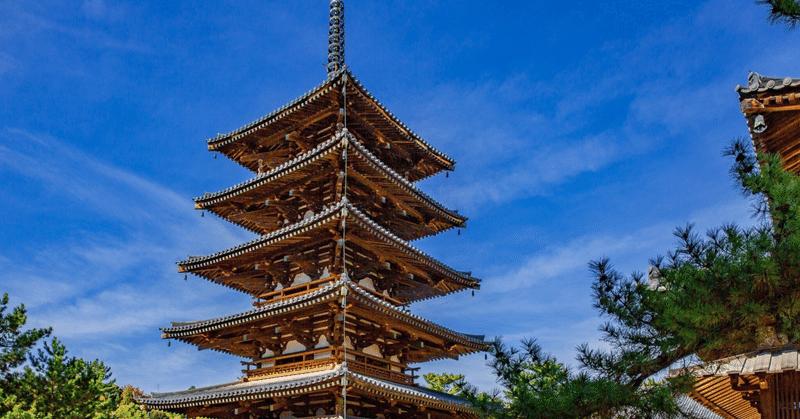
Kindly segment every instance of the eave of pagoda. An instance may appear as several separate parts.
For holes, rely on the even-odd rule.
[[[216,193],[209,193],[195,199],[197,209],[207,210],[221,217],[259,234],[266,234],[284,227],[286,221],[295,221],[309,210],[316,213],[339,200],[344,191],[342,173],[345,173],[341,151],[346,147],[348,155],[348,200],[364,212],[369,212],[377,222],[405,240],[414,240],[455,227],[464,227],[467,219],[456,212],[446,208],[422,192],[374,156],[352,135],[345,129],[338,132],[334,137],[300,156],[255,178]]]
[[[384,349],[384,356],[401,355],[403,363],[413,363],[448,358],[455,359],[460,356],[484,350],[488,347],[483,337],[459,333],[385,302],[346,278],[342,278],[314,291],[290,299],[279,301],[246,312],[208,320],[188,322],[173,322],[172,327],[162,328],[162,338],[179,340],[202,349],[209,349],[253,359],[259,359],[265,348],[279,354],[288,341],[295,340],[307,347],[313,347],[324,335],[332,347],[341,346],[343,337],[338,315],[342,312],[339,303],[347,295],[348,338],[358,349],[380,342]]]
[[[756,151],[766,153],[779,154],[783,160],[784,168],[795,173],[800,173],[800,142],[796,134],[800,126],[800,78],[777,78],[765,77],[755,73],[750,73],[748,87],[736,86],[740,96],[740,108],[746,119]],[[757,118],[762,118],[758,123],[763,123],[763,130],[754,127]]]
[[[311,217],[241,245],[208,256],[192,257],[178,263],[180,272],[188,272],[257,297],[273,291],[277,285],[288,286],[298,274],[306,274],[313,280],[321,278],[323,271],[340,272],[345,264],[352,278],[359,280],[370,276],[379,290],[387,290],[391,297],[406,303],[440,296],[467,288],[478,289],[480,281],[467,273],[456,271],[426,254],[377,224],[343,198],[340,202]],[[343,217],[347,220],[347,237],[343,238],[341,227]],[[342,256],[343,244],[346,248],[347,259]]]
[[[702,364],[670,371],[672,377],[687,373],[695,378],[691,393],[686,394],[708,409],[726,419],[750,419],[787,417],[776,413],[777,407],[782,404],[784,415],[795,413],[800,395],[797,384],[800,380],[800,346],[793,344],[783,346],[761,348],[755,351],[715,360]],[[756,405],[751,401],[760,401]]]
[[[209,150],[218,151],[252,171],[258,173],[260,160],[267,171],[310,150],[325,140],[345,118],[341,110],[343,101],[342,86],[346,86],[348,102],[347,109],[347,124],[350,129],[361,133],[366,146],[374,152],[379,151],[385,163],[414,182],[445,170],[452,170],[456,162],[434,148],[411,130],[374,98],[349,71],[345,70],[283,107],[235,131],[208,140]]]
[[[348,388],[349,408],[360,411],[364,416],[375,417],[376,413],[368,413],[373,410],[391,418],[399,417],[416,418],[454,418],[470,419],[476,416],[469,403],[455,396],[425,388],[394,383],[353,372],[339,366],[331,370],[249,382],[238,381],[209,387],[171,393],[154,393],[149,397],[141,397],[136,400],[148,408],[188,414],[192,416],[200,415],[227,416],[237,414],[291,411],[300,414],[322,408],[326,413],[326,418],[337,418],[336,406],[343,387]],[[309,412],[309,417],[317,415]],[[350,418],[356,415],[348,414]]]

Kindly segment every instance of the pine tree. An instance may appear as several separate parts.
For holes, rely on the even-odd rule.
[[[24,305],[20,305],[16,307],[9,313],[7,313],[9,298],[8,294],[4,294],[0,302],[0,378],[5,377],[15,369],[22,365],[31,349],[36,345],[39,340],[50,335],[51,329],[39,329],[21,330],[27,321],[27,311]]]
[[[772,23],[781,23],[786,24],[789,29],[793,29],[800,21],[800,3],[796,0],[760,0],[756,3],[768,5],[771,8],[769,18]]]
[[[491,366],[504,390],[503,394],[483,394],[462,381],[455,386],[488,418],[633,418],[670,417],[679,413],[676,397],[691,390],[693,378],[686,374],[678,374],[656,381],[652,377],[684,360],[697,356],[706,361],[750,351],[760,346],[777,346],[800,341],[800,177],[784,170],[779,156],[755,154],[749,141],[737,139],[723,153],[734,160],[730,171],[743,194],[753,199],[755,212],[762,222],[749,229],[726,223],[699,236],[691,224],[675,230],[679,244],[664,257],[653,258],[651,276],[646,279],[642,273],[624,275],[614,269],[607,257],[590,263],[594,305],[608,321],[600,328],[609,350],[594,350],[584,344],[577,349],[581,373],[575,373],[544,353],[534,340],[523,341],[522,348],[509,348],[498,340],[492,346]]]
[[[46,412],[54,417],[63,419],[108,418],[117,405],[119,390],[113,381],[106,381],[111,377],[110,369],[98,360],[88,362],[82,359],[68,356],[66,347],[54,337],[50,344],[45,344],[44,349],[39,349],[37,354],[30,356],[30,366],[21,374],[13,379],[12,383],[17,389],[18,406],[28,407],[40,412]]]

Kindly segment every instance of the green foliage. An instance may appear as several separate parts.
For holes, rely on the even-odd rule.
[[[119,404],[110,417],[116,419],[180,419],[184,417],[181,415],[154,410],[150,411],[150,415],[138,405],[134,399],[142,395],[142,392],[137,388],[127,386],[122,389],[122,396]]]
[[[422,376],[428,385],[428,387],[434,390],[451,394],[458,394],[458,388],[453,384],[464,379],[463,374],[453,374],[443,373],[441,374],[429,373]]]
[[[637,385],[630,380],[618,380],[619,377],[611,377],[599,371],[575,373],[551,356],[542,352],[541,347],[533,340],[522,341],[522,348],[509,348],[498,339],[492,343],[490,351],[494,355],[490,365],[503,388],[503,393],[481,393],[474,387],[462,381],[455,384],[462,396],[471,402],[482,417],[496,419],[547,418],[606,418],[619,417],[622,413],[627,418],[649,418],[661,413],[676,414],[678,409],[674,401],[677,392],[669,386],[650,383],[644,386]]]
[[[46,345],[34,356],[30,356],[30,366],[21,374],[14,377],[11,382],[17,390],[18,406],[41,412],[46,412],[58,418],[68,419],[91,418],[107,418],[113,410],[119,395],[117,386],[112,382],[106,382],[110,377],[110,370],[99,361],[87,362],[80,358],[68,357],[66,348],[54,337],[51,343]]]
[[[757,4],[764,4],[770,6],[770,11],[769,20],[773,23],[779,23],[786,24],[789,29],[793,29],[800,21],[800,5],[797,0],[758,0]]]
[[[0,301],[0,419],[68,419],[72,418],[115,419],[145,419],[149,416],[135,403],[134,398],[143,395],[141,391],[132,387],[119,388],[111,381],[109,368],[99,361],[86,362],[82,359],[67,356],[67,351],[64,345],[55,338],[34,354],[30,353],[40,340],[51,333],[50,329],[40,329],[22,330],[27,320],[25,307],[21,305],[8,312],[7,308],[9,299],[6,293]],[[180,415],[156,411],[152,411],[148,419],[180,419]]]
[[[750,351],[762,345],[782,345],[800,341],[800,177],[783,170],[779,156],[755,154],[747,140],[737,139],[724,152],[734,160],[731,172],[744,194],[754,199],[755,214],[763,221],[751,229],[729,224],[708,231],[704,237],[696,234],[692,225],[676,229],[677,247],[663,256],[650,261],[654,268],[648,281],[641,272],[627,276],[615,271],[607,257],[590,263],[594,305],[607,320],[601,328],[608,350],[591,349],[585,344],[577,348],[581,373],[574,373],[541,350],[533,340],[523,342],[522,348],[509,348],[497,339],[490,350],[494,356],[490,364],[503,388],[503,393],[484,394],[462,381],[454,385],[487,418],[637,418],[670,417],[680,413],[674,397],[690,390],[694,380],[687,374],[677,374],[656,382],[651,377],[694,355],[710,360]]]
[[[32,347],[41,339],[47,336],[51,333],[51,329],[34,329],[23,331],[22,328],[27,321],[27,312],[24,305],[17,306],[9,313],[7,313],[9,298],[8,294],[4,294],[0,303],[0,376],[4,377],[12,372],[12,370],[22,365]]]
[[[762,217],[763,223],[747,230],[731,224],[710,230],[704,237],[696,235],[691,225],[676,230],[675,234],[679,241],[678,247],[665,258],[657,258],[650,262],[659,269],[663,291],[650,291],[649,297],[659,316],[654,318],[654,326],[661,335],[669,335],[687,352],[696,353],[706,361],[753,350],[760,345],[776,346],[800,340],[800,179],[792,173],[783,170],[780,158],[774,155],[753,155],[748,141],[738,139],[725,152],[735,160],[731,173],[741,186],[743,193],[754,198],[756,214]]]

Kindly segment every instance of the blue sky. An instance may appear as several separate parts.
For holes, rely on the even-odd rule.
[[[673,228],[694,221],[702,230],[729,221],[750,224],[749,203],[733,189],[721,151],[732,137],[748,135],[733,87],[746,83],[749,70],[772,76],[800,76],[800,33],[768,25],[766,9],[750,0],[646,2],[505,2],[501,5],[475,1],[377,2],[346,0],[346,62],[360,81],[383,103],[426,140],[458,161],[455,173],[422,181],[420,188],[471,219],[460,236],[454,230],[413,244],[457,269],[470,270],[484,281],[482,290],[412,305],[413,312],[462,332],[504,337],[511,342],[532,336],[562,361],[574,364],[575,347],[584,341],[599,348],[598,315],[591,307],[588,261],[608,255],[622,272],[646,271],[648,259],[673,247]],[[253,238],[249,232],[193,210],[192,197],[223,189],[253,176],[238,165],[206,151],[205,139],[240,127],[283,105],[325,80],[328,5],[326,1],[196,2],[139,1],[126,4],[109,0],[21,2],[0,0],[0,205],[0,291],[11,293],[12,304],[26,303],[30,326],[52,326],[74,356],[105,361],[119,384],[133,384],[150,393],[232,381],[239,376],[239,359],[160,340],[159,328],[174,320],[200,320],[250,309],[248,297],[197,278],[185,281],[173,262],[192,254],[209,254]],[[495,384],[481,354],[422,366],[424,371],[459,372],[486,390]]]

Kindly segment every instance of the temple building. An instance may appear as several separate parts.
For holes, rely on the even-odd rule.
[[[419,386],[411,364],[464,355],[488,349],[483,337],[459,333],[415,315],[407,309],[410,303],[479,287],[480,281],[467,272],[452,269],[408,242],[466,225],[467,218],[433,200],[414,185],[417,181],[454,168],[455,162],[414,133],[367,91],[344,64],[344,6],[341,0],[330,1],[330,21],[327,78],[323,83],[287,105],[242,128],[208,140],[208,150],[222,154],[255,174],[252,179],[224,190],[195,198],[195,207],[260,235],[255,240],[206,256],[192,256],[178,263],[180,273],[191,274],[253,296],[253,309],[225,317],[189,322],[175,322],[163,329],[162,337],[244,358],[240,380],[205,388],[158,394],[138,399],[146,408],[213,418],[476,418],[469,405],[457,397]]]
[[[777,341],[767,342],[755,351],[709,362],[693,370],[696,377],[695,388],[690,397],[726,419],[753,419],[758,418],[779,419],[800,418],[800,361],[797,345]],[[740,108],[745,117],[755,150],[780,155],[786,169],[800,175],[800,82],[798,78],[773,78],[750,73],[747,86],[737,86],[736,90],[739,94]]]

